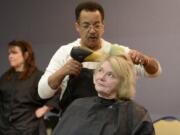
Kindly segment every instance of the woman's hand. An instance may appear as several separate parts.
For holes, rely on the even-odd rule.
[[[42,117],[48,112],[52,109],[52,107],[44,105],[45,106],[39,107],[41,108],[36,109],[35,114],[37,118],[41,118]]]

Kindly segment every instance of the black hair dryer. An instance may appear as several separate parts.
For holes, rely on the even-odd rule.
[[[73,47],[70,53],[71,57],[80,62],[90,61],[91,62],[98,62],[105,58],[106,56],[106,55],[100,52],[91,50],[91,49],[84,47],[79,46],[77,47]]]

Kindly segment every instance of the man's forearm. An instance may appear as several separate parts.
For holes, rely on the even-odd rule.
[[[159,66],[158,61],[150,57],[146,56],[146,59],[143,65],[147,73],[152,75],[157,73],[158,72],[160,67]]]
[[[51,88],[56,90],[57,89],[58,89],[63,80],[65,76],[61,71],[62,70],[59,70],[57,71],[53,74],[50,76],[49,75],[48,82],[48,83]]]

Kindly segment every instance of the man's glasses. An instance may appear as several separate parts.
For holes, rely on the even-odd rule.
[[[89,31],[89,30],[93,29],[97,31],[102,29],[103,28],[103,24],[98,23],[96,24],[81,24],[80,27],[85,30]]]

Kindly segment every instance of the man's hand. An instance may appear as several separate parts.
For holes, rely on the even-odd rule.
[[[130,50],[129,53],[130,58],[132,59],[133,63],[139,65],[137,64],[143,65],[143,66],[147,73],[154,77],[158,76],[161,72],[160,64],[158,64],[159,62],[153,58],[145,55],[142,53],[135,50]]]
[[[76,75],[74,76],[79,75],[80,71],[82,67],[82,64],[79,62],[73,59],[71,59],[61,68],[61,72],[65,75],[63,76],[70,75]]]
[[[69,59],[71,60],[67,61],[67,63],[53,74],[48,78],[48,82],[50,87],[53,89],[57,89],[60,85],[66,75],[75,75],[75,76],[79,75],[80,71],[82,67],[82,64],[79,62],[73,59]]]
[[[148,63],[148,59],[147,56],[146,56],[142,53],[135,50],[130,50],[129,53],[128,53],[133,62],[133,63],[138,65],[138,64],[142,65],[146,65]]]

